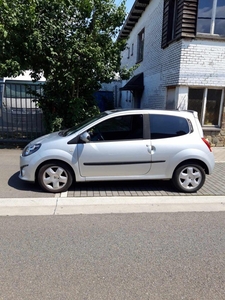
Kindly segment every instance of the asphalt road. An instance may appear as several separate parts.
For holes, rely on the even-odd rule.
[[[71,300],[182,300],[225,300],[225,212],[209,213],[183,213],[88,215],[41,217],[0,217],[0,300],[6,300]]]

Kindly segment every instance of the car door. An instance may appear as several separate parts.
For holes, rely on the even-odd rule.
[[[152,163],[152,167],[150,171],[150,175],[156,177],[160,178],[165,176],[169,169],[174,169],[173,162],[174,158],[183,148],[184,150],[187,139],[187,135],[191,131],[190,124],[187,119],[179,116],[168,115],[158,114],[150,114],[150,127],[151,145]]]
[[[145,137],[145,134],[143,128],[143,114],[132,114],[130,115],[112,117],[104,121],[89,129],[88,133],[90,136],[90,142],[86,143],[78,143],[78,156],[80,175],[84,177],[104,179],[107,177],[133,177],[145,174],[149,172],[151,165],[150,139]]]

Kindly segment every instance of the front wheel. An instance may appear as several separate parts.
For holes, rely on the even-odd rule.
[[[71,172],[67,165],[61,162],[57,162],[53,163],[50,163],[43,165],[40,169],[38,173],[38,182],[42,189],[48,192],[57,193],[64,192],[68,190],[72,183],[73,179]]]
[[[172,180],[174,185],[179,191],[189,193],[195,192],[199,190],[203,185],[205,181],[205,172],[203,168],[199,165],[190,163],[191,164],[185,164],[177,168],[174,173],[173,176]]]

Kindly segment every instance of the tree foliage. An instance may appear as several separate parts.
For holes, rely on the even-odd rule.
[[[0,0],[0,77],[11,76],[16,76],[30,69],[33,80],[39,80],[43,74],[47,80],[44,89],[44,96],[40,97],[38,105],[43,109],[46,119],[52,123],[62,120],[62,126],[67,127],[72,125],[95,111],[92,95],[99,87],[100,83],[112,81],[114,75],[120,68],[120,53],[124,49],[126,41],[116,39],[119,29],[125,19],[125,2],[117,7],[113,0]]]

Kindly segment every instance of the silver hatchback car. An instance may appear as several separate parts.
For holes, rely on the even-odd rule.
[[[113,110],[104,112],[70,129],[45,135],[29,143],[24,149],[20,157],[20,179],[28,181],[37,181],[44,191],[56,193],[67,191],[74,181],[134,180],[171,179],[175,187],[182,192],[195,192],[201,188],[205,181],[206,174],[211,174],[214,167],[214,156],[208,142],[204,139],[202,130],[196,112],[192,111],[144,110]]]

